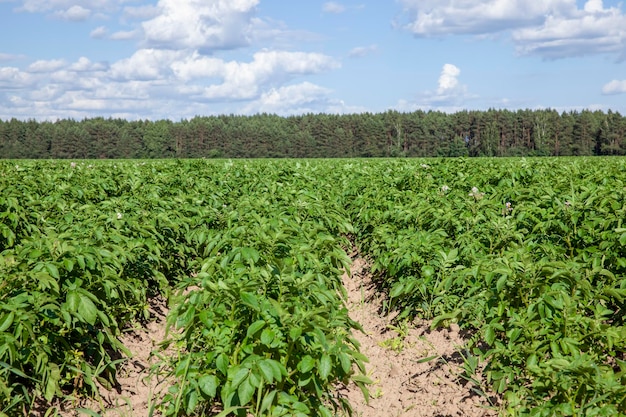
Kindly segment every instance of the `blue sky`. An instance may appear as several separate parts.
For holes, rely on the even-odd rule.
[[[554,108],[560,111],[588,109],[613,110],[626,115],[626,6],[615,0],[347,0],[343,1],[221,0],[0,0],[0,118],[55,120],[60,118],[115,117],[130,119],[187,119],[198,115],[274,113],[284,115],[307,113],[341,113],[428,110],[454,111],[495,108],[520,109]]]

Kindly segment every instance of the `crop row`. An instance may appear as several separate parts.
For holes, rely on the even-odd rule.
[[[0,274],[2,278],[0,297],[0,412],[28,414],[41,396],[47,403],[70,394],[96,393],[99,384],[109,387],[115,384],[120,361],[113,358],[129,353],[117,339],[130,320],[148,318],[147,297],[168,289],[168,277],[174,279],[186,270],[182,246],[178,244],[182,217],[172,218],[174,203],[166,175],[142,176],[139,172],[112,165],[93,167],[67,163],[44,162],[2,166],[0,181],[3,187],[0,202],[1,253]]]
[[[42,397],[50,405],[71,394],[97,394],[98,384],[113,387],[121,361],[113,358],[129,354],[117,337],[132,320],[148,319],[147,297],[159,293],[170,295],[173,308],[168,323],[177,329],[169,342],[183,348],[167,365],[175,382],[160,407],[165,415],[189,414],[220,408],[240,414],[303,415],[331,415],[331,409],[349,409],[349,403],[332,396],[332,389],[337,382],[355,381],[366,392],[363,359],[350,332],[359,325],[349,319],[342,301],[341,273],[349,261],[342,249],[350,226],[330,201],[302,188],[298,172],[264,164],[186,162],[73,163],[49,162],[3,164],[1,172],[0,225],[1,229],[0,356],[0,411],[7,415],[28,414]]]
[[[500,159],[260,161],[111,161],[107,162],[25,161],[0,163],[0,416],[24,415],[43,403],[53,407],[70,395],[96,395],[99,385],[111,387],[128,352],[117,337],[133,320],[149,320],[147,299],[160,292],[170,298],[170,337],[160,348],[175,347],[176,354],[161,365],[174,382],[158,407],[164,415],[226,413],[262,415],[331,415],[335,412],[350,412],[350,404],[333,394],[335,385],[355,381],[367,395],[364,359],[351,333],[360,327],[347,316],[340,277],[350,263],[345,253],[349,235],[372,262],[372,268],[390,301],[384,308],[400,310],[399,321],[420,316],[433,320],[433,328],[456,322],[473,336],[464,350],[466,376],[478,392],[496,391],[502,400],[502,413],[514,415],[615,415],[626,413],[626,331],[624,324],[626,289],[626,161],[622,159]],[[484,380],[477,376],[482,362]]]
[[[355,174],[368,179],[369,184],[353,182],[347,201],[362,250],[370,256],[390,297],[391,307],[401,310],[401,319],[418,315],[431,318],[433,327],[457,323],[474,335],[464,353],[468,380],[475,382],[478,392],[495,391],[504,397],[503,413],[534,416],[615,415],[626,413],[626,329],[624,325],[626,290],[626,170],[624,159],[512,159],[508,160],[448,160],[419,164],[402,162],[359,165]],[[480,362],[486,363],[483,382],[474,374]]]
[[[340,295],[345,292],[339,278],[350,262],[341,246],[348,243],[342,236],[351,231],[336,203],[308,189],[314,182],[303,183],[298,171],[288,167],[261,165],[233,167],[226,175],[232,191],[223,203],[223,227],[196,230],[190,236],[190,246],[204,248],[191,265],[193,272],[179,283],[169,322],[182,331],[173,341],[183,346],[183,353],[173,359],[172,372],[181,382],[170,390],[166,398],[168,415],[177,415],[182,409],[187,415],[198,409],[209,412],[218,408],[238,414],[307,416],[312,415],[330,416],[339,410],[350,411],[350,405],[333,394],[333,385],[353,380],[367,392],[364,361],[350,332],[359,326],[350,320]],[[270,167],[270,171],[260,175],[258,170]],[[354,375],[353,364],[361,373]]]

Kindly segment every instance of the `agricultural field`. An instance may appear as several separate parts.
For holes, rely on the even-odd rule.
[[[345,276],[357,252],[380,298],[380,315],[389,317],[399,336],[380,345],[393,352],[409,349],[403,338],[419,320],[434,330],[453,329],[463,334],[463,345],[454,347],[462,369],[458,376],[474,394],[485,399],[494,415],[533,416],[626,416],[626,330],[624,326],[626,287],[626,158],[578,158],[331,160],[0,161],[0,416],[63,415],[66,406],[115,388],[131,353],[122,336],[129,328],[149,326],[154,317],[153,300],[167,299],[167,335],[153,350],[158,360],[151,371],[167,384],[162,396],[152,403],[148,415],[329,416],[362,415],[337,387],[352,385],[367,399],[382,396],[357,336],[365,329],[350,311]],[[419,363],[438,362],[443,358],[426,354],[413,359]],[[83,407],[83,415],[99,416],[102,410]]]

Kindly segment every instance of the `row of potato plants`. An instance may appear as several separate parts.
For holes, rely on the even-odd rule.
[[[359,346],[351,333],[360,326],[351,320],[341,297],[344,292],[340,277],[350,262],[342,247],[348,244],[343,236],[352,231],[335,199],[325,198],[317,187],[333,192],[324,179],[315,179],[308,164],[296,166],[293,162],[254,162],[227,164],[220,186],[232,191],[224,195],[221,227],[197,228],[189,237],[190,246],[200,249],[192,266],[193,272],[178,284],[174,305],[168,319],[170,326],[177,329],[167,345],[174,343],[182,349],[168,368],[179,383],[171,387],[166,397],[165,415],[219,412],[246,415],[331,416],[338,412],[351,412],[350,404],[334,394],[336,384],[354,381],[367,393],[364,363],[366,359],[358,351]]]
[[[57,161],[19,162],[15,163],[3,162],[0,167],[0,277],[0,415],[29,415],[35,407],[45,407],[76,396],[97,393],[99,384],[110,388],[116,384],[116,374],[128,351],[117,339],[130,321],[148,319],[147,297],[168,291],[168,278],[174,280],[186,272],[185,247],[181,244],[186,224],[172,192],[182,185],[172,184],[172,178],[185,178],[174,172],[164,173],[127,164],[81,164]]]
[[[160,407],[165,415],[191,415],[221,410],[242,415],[330,415],[337,410],[350,411],[348,402],[332,396],[337,383],[355,381],[367,395],[364,359],[350,333],[360,326],[350,320],[342,300],[341,273],[349,262],[341,246],[347,244],[344,237],[351,229],[337,200],[319,190],[337,191],[319,179],[327,172],[315,164],[258,162],[202,161],[112,162],[20,161],[0,163],[0,254],[0,415],[26,415],[43,404],[45,408],[81,395],[97,395],[99,385],[114,387],[118,370],[130,352],[117,339],[132,320],[149,319],[147,299],[159,293],[171,296],[172,310],[167,322],[176,330],[165,345],[176,344],[180,353],[162,366],[176,380]]]
[[[399,320],[420,316],[433,320],[433,328],[456,322],[473,335],[464,352],[466,379],[473,382],[478,393],[494,392],[500,395],[502,414],[538,416],[610,416],[626,414],[626,329],[624,325],[626,289],[626,159],[542,159],[391,161],[354,164],[345,197],[360,248],[373,260],[372,268],[389,295],[390,308],[400,310]],[[482,380],[475,374],[479,362],[485,363]]]
[[[171,338],[163,347],[175,345],[180,353],[162,364],[175,380],[160,408],[166,416],[216,412],[262,415],[329,415],[350,405],[332,395],[334,384],[354,380],[367,393],[363,358],[351,333],[360,327],[349,319],[342,301],[340,275],[349,262],[344,252],[349,234],[369,257],[401,320],[422,315],[441,327],[455,321],[474,335],[464,353],[468,375],[480,393],[491,389],[502,395],[502,411],[514,415],[615,415],[626,412],[624,307],[626,256],[624,159],[452,159],[448,160],[246,161],[4,162],[0,164],[0,390],[0,415],[26,415],[40,400],[52,405],[60,398],[97,393],[97,383],[111,387],[127,352],[117,339],[130,321],[148,317],[147,298],[160,292],[172,297]],[[483,382],[471,375],[479,360],[486,364]]]

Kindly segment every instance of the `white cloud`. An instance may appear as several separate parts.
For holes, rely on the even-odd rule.
[[[156,6],[152,5],[144,5],[142,6],[130,6],[124,7],[123,12],[124,17],[130,19],[135,19],[144,20],[151,19],[157,16],[159,11]]]
[[[314,108],[319,108],[319,104],[325,104],[329,101],[328,96],[331,92],[330,90],[308,82],[304,82],[299,84],[283,86],[279,88],[273,88],[265,92],[255,101],[244,107],[243,113],[249,114],[258,113],[269,113],[282,115],[286,115],[310,112]]]
[[[107,113],[113,117],[140,118],[152,117],[159,118],[170,117],[173,110],[169,105],[166,92],[157,90],[163,87],[163,81],[119,80],[111,80],[106,77],[107,67],[102,68],[100,64],[88,63],[82,58],[67,67],[47,74],[41,73],[31,74],[17,70],[11,71],[6,68],[0,68],[0,86],[7,92],[11,89],[16,89],[15,94],[5,94],[6,101],[0,112],[0,118],[14,117],[35,118],[42,120],[53,120],[59,118],[78,118],[99,116]],[[146,100],[151,100],[152,107],[146,108]],[[9,84],[9,88],[3,85],[5,80]]]
[[[69,71],[83,72],[94,71],[102,71],[108,69],[108,65],[104,63],[97,63],[91,62],[88,58],[84,57],[79,57],[78,61],[68,66]]]
[[[461,72],[459,68],[452,64],[444,64],[438,82],[438,87],[437,94],[440,95],[448,94],[449,92],[453,92],[459,86],[458,79]]]
[[[109,39],[114,40],[130,40],[138,38],[140,35],[138,31],[132,30],[130,31],[118,31],[110,35]]]
[[[550,59],[601,53],[620,54],[624,57],[626,46],[626,15],[622,10],[622,5],[605,8],[602,0],[589,0],[579,9],[576,0],[546,0],[542,1],[528,0],[400,0],[405,9],[405,14],[410,20],[400,25],[417,36],[424,37],[432,36],[467,35],[487,36],[499,33],[510,33],[519,54],[534,54]]]
[[[31,74],[21,71],[17,68],[13,67],[0,67],[0,87],[3,89],[11,90],[30,87],[36,82],[35,77]]]
[[[33,91],[32,92],[29,97],[30,100],[36,102],[52,101],[57,99],[64,94],[64,90],[57,85],[47,85]]]
[[[185,49],[187,48],[208,51],[219,49],[230,49],[250,44],[253,31],[253,19],[259,0],[216,0],[208,2],[204,0],[159,0],[157,7],[160,15],[142,23],[147,45],[157,48]]]
[[[13,117],[26,116],[46,119],[58,115],[65,117],[85,117],[95,114],[121,112],[149,117],[151,111],[159,117],[191,117],[200,111],[209,112],[207,104],[220,101],[228,103],[244,101],[228,112],[269,111],[284,114],[302,109],[309,111],[337,110],[343,108],[342,103],[328,99],[330,91],[308,82],[285,85],[295,78],[338,68],[339,63],[329,56],[317,53],[262,50],[254,54],[249,62],[229,61],[192,52],[143,48],[129,57],[110,64],[92,61],[85,56],[69,64],[61,60],[34,61],[25,71],[9,67],[0,67],[0,86],[5,92],[4,110],[0,111],[0,118],[12,113]],[[146,108],[146,101],[150,101],[150,108]],[[16,91],[11,97],[9,91]]]
[[[65,10],[55,11],[54,16],[63,20],[73,21],[77,22],[80,21],[84,21],[88,19],[91,15],[91,11],[79,5],[75,5]]]
[[[203,96],[208,99],[250,99],[256,97],[265,85],[279,84],[298,75],[312,74],[334,69],[339,67],[339,63],[327,55],[316,53],[277,51],[261,51],[254,54],[252,62],[225,61],[211,57],[201,56],[195,53],[184,60],[179,61],[172,64],[172,70],[181,80],[206,79],[220,79],[221,83],[213,83],[204,89]]]
[[[140,49],[134,53],[131,57],[120,60],[111,65],[110,72],[110,77],[115,80],[121,81],[122,80],[159,80],[165,78],[169,72],[169,67],[175,60],[183,55],[182,52],[178,52],[170,50],[146,49]]]
[[[585,5],[584,10],[577,10],[567,16],[548,16],[541,26],[520,29],[513,32],[512,37],[516,44],[518,52],[524,54],[535,54],[552,59],[573,56],[580,56],[600,53],[623,54],[626,49],[626,15],[619,9],[615,7],[604,9],[601,1],[589,0]]]
[[[65,60],[39,60],[34,62],[29,65],[27,71],[33,73],[41,73],[50,72],[61,68],[66,65]]]
[[[330,56],[320,53],[291,51],[310,33],[290,31],[280,22],[274,22],[256,17],[257,0],[160,0],[153,6],[125,7],[129,0],[24,0],[22,10],[45,13],[68,19],[99,19],[98,13],[115,9],[122,24],[138,29],[113,32],[114,23],[97,27],[89,33],[92,39],[143,39],[139,48],[129,56],[110,63],[93,61],[85,55],[70,63],[63,60],[38,60],[24,68],[0,67],[0,88],[4,91],[0,117],[34,117],[38,119],[50,119],[56,117],[87,117],[106,114],[118,114],[133,118],[157,117],[180,118],[219,111],[234,113],[261,111],[288,113],[294,109],[310,111],[340,111],[348,108],[341,101],[329,99],[330,91],[309,82],[296,83],[297,78],[340,68],[340,63]],[[207,52],[244,46],[259,41],[273,45],[285,43],[284,50],[260,50],[246,58],[226,59]],[[0,56],[0,62],[14,57]]]
[[[602,12],[603,10],[603,0],[589,0],[585,3],[584,7],[584,11],[589,13]]]
[[[545,0],[541,1],[529,0],[466,0],[462,1],[450,0],[401,0],[406,12],[411,16],[411,21],[404,26],[417,36],[443,36],[453,34],[488,34],[541,22],[546,14],[565,9],[570,7],[574,0]]]
[[[342,13],[346,10],[345,6],[337,2],[331,2],[333,1],[324,3],[322,8],[323,12],[327,13],[338,14]]]
[[[309,82],[282,86],[278,88],[271,88],[263,92],[260,97],[243,107],[240,113],[245,114],[267,113],[285,116],[297,114],[314,113],[343,114],[344,113],[359,113],[367,111],[364,107],[352,106],[347,105],[342,101],[331,97],[332,92],[331,90]]]
[[[61,60],[42,60],[34,62],[25,70],[0,66],[0,87],[5,93],[0,117],[34,117],[40,119],[59,117],[86,117],[105,114],[124,114],[132,118],[142,117],[179,118],[211,113],[210,104],[220,103],[222,111],[237,113],[259,111],[270,111],[284,114],[301,109],[323,111],[339,111],[345,107],[341,102],[328,99],[330,91],[310,83],[287,85],[296,78],[338,68],[340,64],[330,56],[317,53],[263,50],[254,54],[250,61],[228,61],[187,50],[167,50],[143,48],[126,58],[110,64],[103,62],[93,62],[85,56],[69,64]]]
[[[604,85],[602,89],[602,93],[606,95],[622,94],[626,94],[626,80],[612,80],[612,81]]]
[[[5,62],[14,60],[18,58],[18,56],[17,55],[2,53],[0,53],[0,62]]]
[[[436,92],[426,92],[421,99],[422,103],[431,106],[438,108],[456,108],[465,104],[471,97],[467,91],[467,87],[459,82],[461,71],[458,67],[452,64],[446,63],[443,66],[438,79],[438,84]]]
[[[426,91],[421,93],[416,100],[401,99],[395,107],[398,111],[414,111],[419,109],[426,110],[436,110],[448,112],[452,112],[461,110],[470,107],[468,102],[476,97],[468,93],[467,87],[459,82],[461,71],[458,67],[452,64],[446,63],[443,66],[439,76],[436,91]]]
[[[91,31],[90,33],[90,37],[96,39],[102,39],[107,35],[108,31],[106,27],[104,26],[99,26]]]
[[[186,82],[201,78],[205,78],[218,77],[225,73],[225,63],[223,60],[216,58],[204,56],[200,56],[196,51],[194,53],[178,61],[172,63],[171,67],[175,75],[180,79]]]
[[[114,12],[120,9],[123,4],[128,0],[83,0],[79,1],[75,0],[21,0],[22,5],[16,10],[32,13],[41,13],[48,14],[68,20],[83,20],[89,17],[92,13],[96,12],[100,15]]]
[[[356,47],[351,50],[348,55],[352,58],[356,58],[363,57],[369,55],[378,51],[378,49],[377,45],[373,44],[372,45],[366,46]]]

